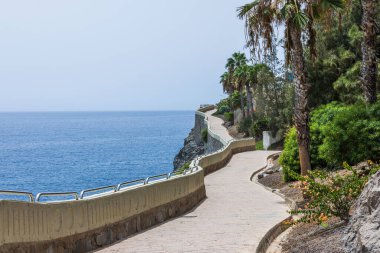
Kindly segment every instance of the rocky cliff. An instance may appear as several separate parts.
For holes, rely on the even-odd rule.
[[[193,128],[189,134],[187,138],[185,138],[183,147],[175,157],[173,163],[174,169],[177,169],[181,167],[186,163],[192,160],[197,156],[204,154],[206,148],[202,141],[197,144],[196,139],[196,132],[194,128]]]
[[[354,213],[350,220],[348,227],[347,234],[344,239],[346,248],[348,252],[380,252],[380,172],[379,170],[368,183],[360,196],[356,205],[356,208]]]
[[[173,162],[174,170],[175,170],[181,167],[186,163],[191,161],[197,156],[211,153],[223,147],[223,143],[222,143],[216,138],[209,134],[207,136],[207,141],[204,141],[202,137],[202,130],[207,129],[208,125],[207,126],[207,121],[204,114],[196,110],[195,117],[194,128],[190,132],[188,136],[184,141],[184,146],[180,151],[175,157]]]

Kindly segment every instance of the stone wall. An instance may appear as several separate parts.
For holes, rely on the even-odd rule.
[[[222,148],[226,144],[221,141],[220,137],[216,135],[209,129],[206,116],[204,112],[200,110],[197,110],[195,114],[195,121],[194,134],[196,142],[200,145],[205,145],[205,154],[208,154],[216,151]],[[202,137],[201,135],[202,129],[208,129],[207,142],[208,143],[203,143]]]
[[[205,117],[203,114],[195,113],[195,122],[193,130],[194,138],[196,144],[199,145],[203,144],[202,135],[201,136],[202,129],[207,128],[207,125],[205,121]]]
[[[220,150],[216,152],[210,154],[197,161],[196,161],[195,165],[200,166],[204,170],[204,174],[207,175],[223,167],[228,163],[232,156],[234,154],[242,152],[251,151],[255,150],[255,141],[252,137],[248,139],[242,139],[236,140],[229,142],[227,146]]]
[[[281,133],[278,131],[276,135],[274,137],[271,131],[263,131],[263,146],[265,150],[269,150],[268,149],[271,145],[276,143],[280,141],[281,141],[282,137]]]
[[[216,151],[222,148],[225,145],[219,140],[221,139],[217,138],[209,131],[208,133],[206,147],[206,154],[208,154]]]

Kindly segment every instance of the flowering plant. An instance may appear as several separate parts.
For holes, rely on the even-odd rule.
[[[304,207],[296,210],[290,211],[290,213],[300,215],[300,218],[295,222],[306,222],[304,223],[316,222],[326,227],[328,219],[333,216],[337,217],[344,221],[348,221],[350,216],[349,212],[352,205],[363,189],[370,176],[380,169],[380,166],[375,166],[372,162],[368,162],[370,169],[368,175],[361,175],[346,163],[342,166],[347,170],[342,176],[338,173],[328,173],[325,171],[320,170],[310,171],[308,176],[293,175],[300,181],[297,186],[302,192],[307,203]]]

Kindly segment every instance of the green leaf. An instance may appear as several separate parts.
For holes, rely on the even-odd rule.
[[[293,20],[295,25],[296,25],[301,28],[304,28],[307,24],[309,20],[308,16],[304,13],[300,12],[298,12],[294,14],[294,18]]]

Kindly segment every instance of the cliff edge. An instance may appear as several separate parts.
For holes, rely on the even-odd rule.
[[[202,155],[205,153],[206,148],[203,142],[199,142],[197,145],[195,134],[195,129],[193,128],[190,132],[188,136],[184,139],[184,145],[183,147],[175,157],[173,162],[174,170],[179,168],[181,167],[188,162],[192,160],[197,156]]]

